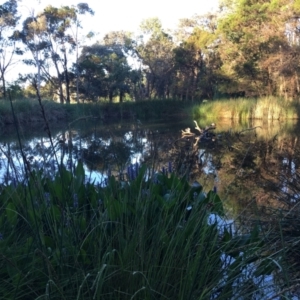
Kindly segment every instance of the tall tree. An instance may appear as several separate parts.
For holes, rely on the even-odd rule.
[[[223,70],[227,75],[231,77],[236,84],[227,87],[246,91],[247,95],[259,96],[270,94],[283,94],[288,91],[287,80],[290,76],[286,70],[284,62],[284,58],[291,57],[291,46],[288,42],[287,37],[287,25],[292,16],[293,7],[297,1],[281,0],[272,0],[268,1],[262,0],[228,0],[223,2],[224,7],[228,6],[227,13],[223,15],[219,23],[219,31],[222,42],[219,49],[223,64]],[[295,60],[295,65],[299,65]],[[295,70],[291,72],[295,74]]]
[[[130,66],[129,66],[125,55],[121,48],[99,43],[93,45],[84,47],[79,58],[79,66],[81,77],[81,88],[88,94],[90,98],[95,99],[99,97],[107,97],[111,103],[115,94],[119,94],[120,103],[123,99],[124,93],[129,92],[128,80],[130,72]]]
[[[114,49],[118,52],[121,51],[125,56],[127,61],[119,71],[122,71],[119,74],[119,93],[120,101],[121,103],[125,92],[131,94],[132,99],[139,100],[143,98],[143,91],[142,74],[141,70],[137,68],[136,64],[139,59],[136,52],[136,41],[132,37],[132,33],[123,31],[112,31],[105,35],[102,42],[104,45],[112,49]],[[133,69],[130,65],[130,61],[134,65]]]
[[[193,100],[197,98],[213,98],[215,94],[217,80],[218,76],[217,71],[220,67],[221,63],[218,55],[217,48],[218,44],[217,37],[215,33],[216,29],[216,21],[214,15],[206,15],[204,16],[196,16],[192,19],[185,19],[181,20],[179,29],[176,34],[179,38],[185,39],[174,49],[176,65],[176,79],[177,83],[175,88],[177,96],[179,94],[182,99],[189,99]]]
[[[13,33],[15,38],[21,40],[26,47],[29,52],[31,52],[33,59],[24,59],[24,63],[28,65],[35,66],[37,70],[36,74],[32,74],[27,76],[21,76],[24,81],[28,77],[32,83],[37,89],[40,94],[41,83],[42,77],[42,70],[47,68],[46,64],[49,54],[48,44],[45,38],[46,20],[44,16],[40,16],[36,17],[33,15],[25,19],[23,23],[23,27],[21,31],[17,30]]]
[[[42,69],[47,78],[51,81],[51,76],[46,67],[46,62],[50,63],[51,62],[56,72],[60,101],[61,103],[70,102],[70,80],[68,72],[69,54],[74,52],[77,48],[78,42],[76,33],[80,24],[78,17],[79,14],[89,13],[93,13],[93,12],[86,3],[81,3],[76,6],[63,6],[59,8],[49,5],[40,13],[35,17],[33,16],[26,19],[23,25],[23,29],[20,34],[22,40],[33,54],[35,64],[38,66],[38,70]],[[75,27],[75,35],[72,31],[72,26]],[[64,90],[66,90],[66,95],[64,94]],[[67,87],[64,89],[63,84]]]
[[[47,26],[46,30],[52,61],[56,69],[60,92],[60,101],[64,103],[63,82],[65,82],[66,88],[66,102],[70,104],[70,79],[68,73],[68,55],[76,50],[78,51],[77,45],[78,41],[78,37],[76,33],[72,35],[71,27],[75,25],[75,33],[80,25],[78,17],[79,14],[89,13],[93,14],[93,12],[86,3],[81,3],[76,6],[68,7],[70,6],[63,6],[59,8],[49,6],[44,9],[43,14],[47,20]],[[62,68],[62,72],[59,65],[59,62]]]
[[[173,50],[175,46],[171,35],[165,32],[162,27],[160,20],[157,18],[151,18],[143,21],[140,26],[141,31],[145,35],[144,38],[139,41],[136,48],[136,52],[142,63],[146,79],[146,92],[149,98],[153,97],[168,98],[170,94],[170,88],[172,77],[172,73],[174,69],[174,57]]]
[[[79,102],[79,66],[78,68],[79,60],[79,48],[82,47],[82,43],[84,43],[85,38],[91,39],[94,35],[94,32],[90,32],[86,35],[80,36],[79,32],[82,27],[81,25],[81,21],[80,16],[87,14],[94,15],[94,11],[91,9],[87,3],[78,3],[76,7],[76,12],[77,12],[75,21],[73,26],[71,27],[72,35],[75,41],[76,47],[76,55],[75,68],[76,88],[76,100],[78,104]]]
[[[18,8],[16,0],[9,0],[0,6],[0,79],[2,83],[2,92],[5,99],[6,95],[6,85],[5,76],[10,66],[11,66],[15,63],[13,58],[15,54],[22,54],[22,51],[16,47],[16,42],[12,36],[15,28],[18,22],[20,17],[18,15],[17,8]]]

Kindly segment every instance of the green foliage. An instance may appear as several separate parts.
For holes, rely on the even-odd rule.
[[[258,228],[248,235],[240,236],[226,229],[221,229],[217,219],[210,221],[211,216],[224,216],[222,201],[215,193],[209,192],[206,196],[200,187],[192,188],[185,179],[179,178],[173,174],[169,176],[158,174],[149,177],[147,167],[141,168],[135,180],[121,182],[110,176],[107,186],[98,186],[86,181],[83,165],[78,164],[73,173],[61,168],[57,175],[52,179],[40,173],[32,173],[26,184],[3,187],[0,196],[1,205],[0,216],[1,239],[0,244],[1,278],[6,278],[0,285],[1,299],[32,299],[41,298],[64,299],[154,299],[209,299],[214,295],[221,299],[227,299],[234,292],[242,296],[245,291],[234,288],[234,283],[252,263],[258,261],[263,244]],[[257,277],[266,273],[262,267],[268,261],[264,259],[257,270]],[[224,260],[235,258],[234,262],[225,267]]]
[[[90,99],[94,100],[98,100],[99,97],[108,98],[111,103],[113,98],[119,92],[120,98],[120,102],[122,102],[124,94],[131,91],[127,82],[130,80],[130,69],[125,55],[119,45],[106,45],[97,43],[91,46],[87,46],[83,48],[81,56],[79,58],[79,63],[78,68],[82,78],[80,86],[81,91]]]

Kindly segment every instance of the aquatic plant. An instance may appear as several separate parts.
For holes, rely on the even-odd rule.
[[[222,220],[225,216],[222,201],[215,192],[204,193],[200,184],[191,186],[184,178],[177,177],[174,173],[168,174],[156,173],[156,180],[151,180],[145,166],[138,169],[133,178],[123,181],[110,175],[106,185],[98,186],[87,180],[83,166],[80,162],[72,172],[62,166],[53,179],[33,170],[27,182],[3,187],[0,196],[0,221],[1,235],[0,244],[1,262],[0,275],[2,279],[0,286],[1,299],[182,299],[232,299],[264,292],[263,277],[277,268],[277,255],[264,253],[264,240],[257,225],[250,234],[238,234],[233,227]]]

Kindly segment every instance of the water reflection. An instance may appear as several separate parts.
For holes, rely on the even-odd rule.
[[[102,125],[85,123],[65,130],[53,129],[51,140],[45,132],[36,132],[30,136],[25,128],[21,131],[21,142],[23,153],[21,153],[18,139],[15,132],[2,136],[0,143],[0,176],[3,183],[9,184],[13,180],[22,180],[24,173],[24,157],[30,168],[53,174],[56,170],[58,164],[65,164],[70,170],[78,160],[83,161],[86,172],[91,180],[100,183],[107,177],[108,172],[114,175],[126,174],[128,165],[136,163],[145,163],[154,170],[158,171],[167,170],[170,166],[183,176],[187,176],[192,181],[197,180],[207,189],[217,188],[218,192],[228,205],[229,209],[234,217],[246,211],[250,214],[258,213],[254,210],[259,206],[290,207],[298,201],[300,196],[299,181],[299,141],[298,137],[299,125],[292,123],[272,123],[254,122],[242,125],[223,121],[218,123],[214,133],[214,139],[208,140],[200,140],[196,145],[193,139],[181,139],[181,130],[187,127],[194,128],[196,124],[189,122],[146,124],[139,123]]]

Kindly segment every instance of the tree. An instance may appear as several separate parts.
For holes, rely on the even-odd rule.
[[[151,18],[143,21],[140,26],[142,33],[146,35],[146,39],[141,38],[136,47],[136,52],[142,63],[146,81],[146,93],[150,99],[152,97],[168,98],[170,94],[170,87],[172,79],[172,73],[174,69],[174,57],[173,50],[175,46],[172,37],[163,30],[160,20],[157,18]]]
[[[66,102],[70,104],[70,79],[68,73],[68,54],[74,52],[74,50],[78,51],[78,28],[80,27],[80,23],[78,19],[78,14],[83,14],[87,12],[93,15],[93,12],[86,3],[81,3],[76,6],[68,7],[70,6],[63,6],[59,8],[49,6],[45,8],[43,14],[47,20],[47,26],[46,30],[51,54],[51,58],[56,70],[59,84],[60,96],[60,101],[64,103],[63,82],[65,82],[66,88]],[[75,26],[75,34],[70,30],[72,26]],[[61,64],[62,70],[60,72],[59,62]]]
[[[282,95],[288,92],[289,89],[286,83],[288,78],[294,77],[298,73],[292,65],[298,66],[298,58],[291,63],[290,59],[293,55],[290,52],[294,52],[287,38],[288,34],[287,27],[293,17],[294,7],[297,1],[279,0],[263,1],[265,0],[238,0],[234,1],[223,1],[224,6],[228,5],[227,13],[223,16],[219,22],[218,31],[222,41],[219,48],[221,58],[223,62],[223,71],[236,82],[235,86],[231,84],[226,88],[243,90],[250,96],[262,96],[267,94]],[[284,61],[286,58],[289,63],[285,64]],[[289,91],[293,95],[294,89]]]
[[[50,48],[51,50],[51,57],[56,70],[59,84],[61,102],[65,101],[63,99],[64,95],[62,85],[64,80],[66,87],[66,102],[70,104],[70,79],[68,73],[68,54],[72,53],[76,50],[76,62],[78,59],[78,50],[79,44],[78,31],[81,26],[80,23],[79,16],[88,13],[92,15],[94,14],[93,10],[89,7],[87,3],[80,3],[76,6],[63,6],[59,8],[51,6],[45,7],[43,14],[46,16],[48,25],[47,30]],[[60,62],[63,70],[61,73],[57,62]],[[78,99],[78,90],[77,92],[77,101]]]
[[[207,15],[203,16],[196,16],[192,19],[187,19],[181,20],[179,29],[176,34],[176,36],[184,39],[179,46],[174,49],[176,65],[176,79],[177,83],[174,88],[177,95],[179,94],[182,99],[191,99],[192,101],[196,98],[213,98],[216,92],[218,79],[220,76],[217,72],[221,65],[221,62],[219,58],[217,49],[218,45],[216,33],[216,17],[213,15]]]
[[[6,85],[5,76],[10,67],[15,63],[14,58],[13,60],[15,54],[22,54],[22,52],[18,47],[17,49],[15,41],[12,36],[13,32],[18,22],[19,18],[17,11],[17,0],[9,0],[0,6],[0,78],[2,82],[2,92],[5,99],[6,95]]]
[[[93,45],[84,47],[79,58],[79,68],[82,80],[81,83],[82,88],[92,99],[96,99],[99,97],[107,97],[111,103],[117,92],[121,103],[123,100],[124,93],[129,92],[128,79],[131,69],[128,64],[126,57],[121,48],[98,43]]]
[[[49,5],[40,13],[35,17],[33,16],[26,19],[23,25],[23,30],[19,34],[22,40],[34,56],[34,64],[37,65],[39,75],[42,68],[43,74],[51,81],[50,67],[53,66],[56,72],[60,101],[61,103],[70,102],[70,80],[68,70],[68,55],[76,50],[78,51],[78,44],[77,35],[80,24],[77,16],[86,12],[93,13],[93,12],[86,3],[81,3],[76,6],[63,6],[59,8]],[[66,86],[66,96],[63,91],[63,86],[64,82]],[[71,31],[73,25],[75,28],[75,33]],[[40,80],[38,80],[39,84],[40,86]]]
[[[121,71],[119,75],[119,90],[120,102],[122,102],[123,97],[124,93],[131,94],[132,99],[139,100],[143,98],[142,77],[142,73],[140,69],[134,68],[129,67],[129,60],[135,63],[139,60],[136,51],[136,41],[132,37],[132,33],[123,31],[112,31],[105,35],[102,42],[104,45],[113,49],[117,50],[117,52],[121,51],[125,56],[127,61],[127,66],[123,65],[123,67],[118,71]],[[120,80],[123,79],[123,82]]]
[[[77,11],[76,18],[74,24],[75,25],[71,27],[72,35],[75,41],[76,45],[76,59],[75,66],[76,86],[76,99],[78,104],[79,102],[79,71],[78,67],[79,51],[80,46],[81,48],[81,43],[83,39],[79,37],[79,29],[82,28],[81,23],[79,16],[88,13],[91,15],[94,15],[94,11],[89,7],[87,3],[81,3],[77,4]],[[85,36],[82,38],[91,38],[95,35],[94,34],[93,32],[90,32]]]
[[[28,78],[34,86],[36,86],[38,93],[40,93],[41,82],[42,78],[42,69],[46,70],[47,67],[46,62],[49,56],[48,44],[45,38],[46,19],[42,16],[36,17],[33,15],[24,20],[23,25],[22,31],[17,30],[14,32],[14,36],[15,40],[21,40],[26,47],[28,51],[30,51],[32,55],[33,59],[25,59],[23,62],[28,65],[35,66],[37,69],[37,74],[31,74],[25,77],[22,73],[19,80],[26,81]]]

